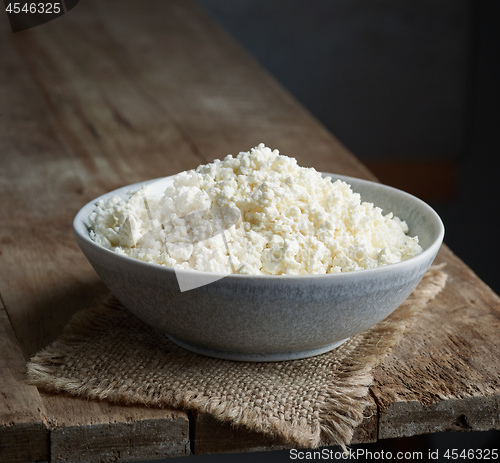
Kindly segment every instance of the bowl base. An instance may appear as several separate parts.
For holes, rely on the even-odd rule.
[[[317,349],[293,352],[263,353],[251,353],[247,354],[234,352],[228,352],[208,349],[190,344],[175,338],[169,335],[166,335],[169,339],[177,345],[185,349],[198,354],[210,357],[235,361],[258,362],[267,362],[284,361],[302,359],[322,354],[338,347],[350,338],[347,338],[342,340]]]

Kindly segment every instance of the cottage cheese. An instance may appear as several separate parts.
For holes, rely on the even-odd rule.
[[[295,159],[283,155],[261,144],[252,150],[199,166],[196,170],[180,173],[162,195],[153,195],[149,186],[124,199],[117,196],[105,202],[99,201],[90,217],[90,236],[97,243],[116,252],[141,260],[179,269],[192,269],[206,272],[281,275],[325,274],[367,269],[402,261],[423,252],[416,237],[409,237],[407,224],[390,213],[384,215],[381,209],[370,203],[362,202],[359,194],[353,192],[348,184],[339,180],[333,182],[312,168],[299,167]]]

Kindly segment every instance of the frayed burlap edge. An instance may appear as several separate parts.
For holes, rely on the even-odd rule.
[[[161,397],[149,395],[146,391],[139,397],[112,385],[88,383],[57,376],[58,369],[64,360],[63,350],[67,344],[83,342],[95,328],[109,321],[109,316],[98,307],[77,313],[61,337],[36,355],[27,365],[27,381],[49,392],[62,392],[92,399],[106,400],[115,403],[136,404],[140,403],[149,406],[191,409],[207,413],[220,420],[279,438],[294,446],[312,448],[336,443],[345,449],[352,439],[355,428],[362,422],[364,409],[370,402],[368,396],[373,379],[372,371],[401,339],[404,333],[413,323],[416,317],[445,286],[447,275],[439,265],[431,267],[410,297],[390,316],[372,328],[351,338],[341,348],[349,353],[341,358],[332,374],[328,392],[328,398],[320,407],[321,411],[319,423],[310,427],[298,422],[290,422],[273,419],[251,408],[235,407],[216,398],[200,394],[191,395],[183,391],[171,391]],[[218,359],[206,359],[212,362],[226,362]]]
[[[401,340],[404,334],[413,323],[418,315],[427,305],[430,301],[438,295],[445,286],[448,276],[442,269],[446,264],[433,265],[426,273],[420,283],[408,299],[401,304],[395,312],[372,328],[354,337],[352,341],[357,342],[358,346],[351,356],[345,357],[340,372],[336,372],[336,381],[330,385],[330,400],[323,410],[321,429],[321,435],[317,442],[318,446],[336,442],[345,449],[345,445],[351,442],[355,428],[362,422],[364,409],[369,405],[368,395],[370,386],[373,382],[372,370],[382,361]]]

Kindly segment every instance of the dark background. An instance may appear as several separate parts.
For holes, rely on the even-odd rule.
[[[384,182],[413,193],[432,205],[441,216],[446,228],[445,242],[496,292],[500,293],[499,261],[500,183],[497,155],[497,133],[500,121],[499,112],[500,1],[490,0],[196,0],[199,4],[245,48],[313,114]],[[445,449],[499,448],[500,431],[481,433],[445,433],[379,442],[365,447],[373,451],[425,451],[439,449],[442,462]],[[288,451],[249,454],[194,456],[189,458],[196,462],[290,462]]]
[[[500,279],[497,268],[500,255],[500,239],[497,232],[500,222],[499,164],[497,160],[497,130],[500,121],[499,110],[500,2],[496,0],[271,0],[197,0],[199,4],[268,70],[384,183],[409,191],[432,205],[442,217],[446,230],[445,242],[496,292],[500,294]]]

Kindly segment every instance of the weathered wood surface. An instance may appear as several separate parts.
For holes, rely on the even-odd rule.
[[[60,395],[43,394],[41,395],[47,415],[50,432],[50,449],[51,461],[74,463],[92,463],[96,461],[138,461],[161,459],[186,455],[190,454],[189,431],[189,423],[185,411],[153,409],[139,406],[120,406],[105,402],[84,400]]]
[[[45,419],[45,411],[36,387],[27,385],[23,381],[25,366],[25,360],[11,327],[5,310],[0,300],[0,461],[19,462],[24,461],[47,460],[49,452],[49,433]]]
[[[374,372],[374,385],[370,388],[374,403],[365,412],[365,419],[355,432],[353,443],[374,442],[379,439],[405,437],[447,431],[486,431],[500,428],[500,345],[499,341],[500,317],[500,301],[497,295],[486,285],[444,245],[436,258],[436,263],[445,263],[449,279],[447,286],[428,306],[401,342]],[[280,440],[270,441],[252,433],[217,423],[212,419],[200,415],[195,422],[194,448],[201,453],[216,453],[218,448],[233,452],[257,448],[259,442],[266,442],[267,448],[287,448]]]
[[[263,434],[240,427],[233,426],[229,424],[221,422],[212,417],[205,414],[194,414],[192,421],[193,432],[192,437],[192,447],[197,454],[233,453],[245,451],[254,451],[287,449],[292,447],[279,438],[273,438]],[[364,443],[372,443],[377,441],[377,425],[378,421],[377,406],[373,399],[370,404],[364,411],[364,419],[355,431],[351,444]]]
[[[5,17],[0,22],[1,123],[0,128],[0,292],[4,305],[1,339],[0,366],[9,365],[9,373],[0,378],[0,461],[29,461],[28,455],[60,461],[127,461],[188,454],[188,417],[184,412],[119,406],[39,393],[22,382],[24,361],[59,335],[72,314],[106,292],[72,237],[71,222],[78,209],[92,198],[122,185],[179,172],[264,142],[297,159],[300,164],[321,170],[372,179],[372,174],[200,10],[187,1],[85,1],[62,18],[31,30],[11,35]],[[438,257],[451,275],[449,284],[390,357],[375,373],[372,405],[354,440],[358,442],[452,429],[499,429],[499,299],[457,258],[444,246]],[[226,426],[202,415],[192,418],[191,446],[197,454],[283,447],[281,443]],[[18,451],[11,445],[18,435],[18,442],[30,442]]]
[[[437,257],[437,262],[444,262],[450,279],[448,285],[419,317],[409,333],[375,372],[375,383],[371,390],[379,407],[379,439],[445,431],[482,431],[500,428],[500,302],[498,296],[486,285],[445,246]]]

